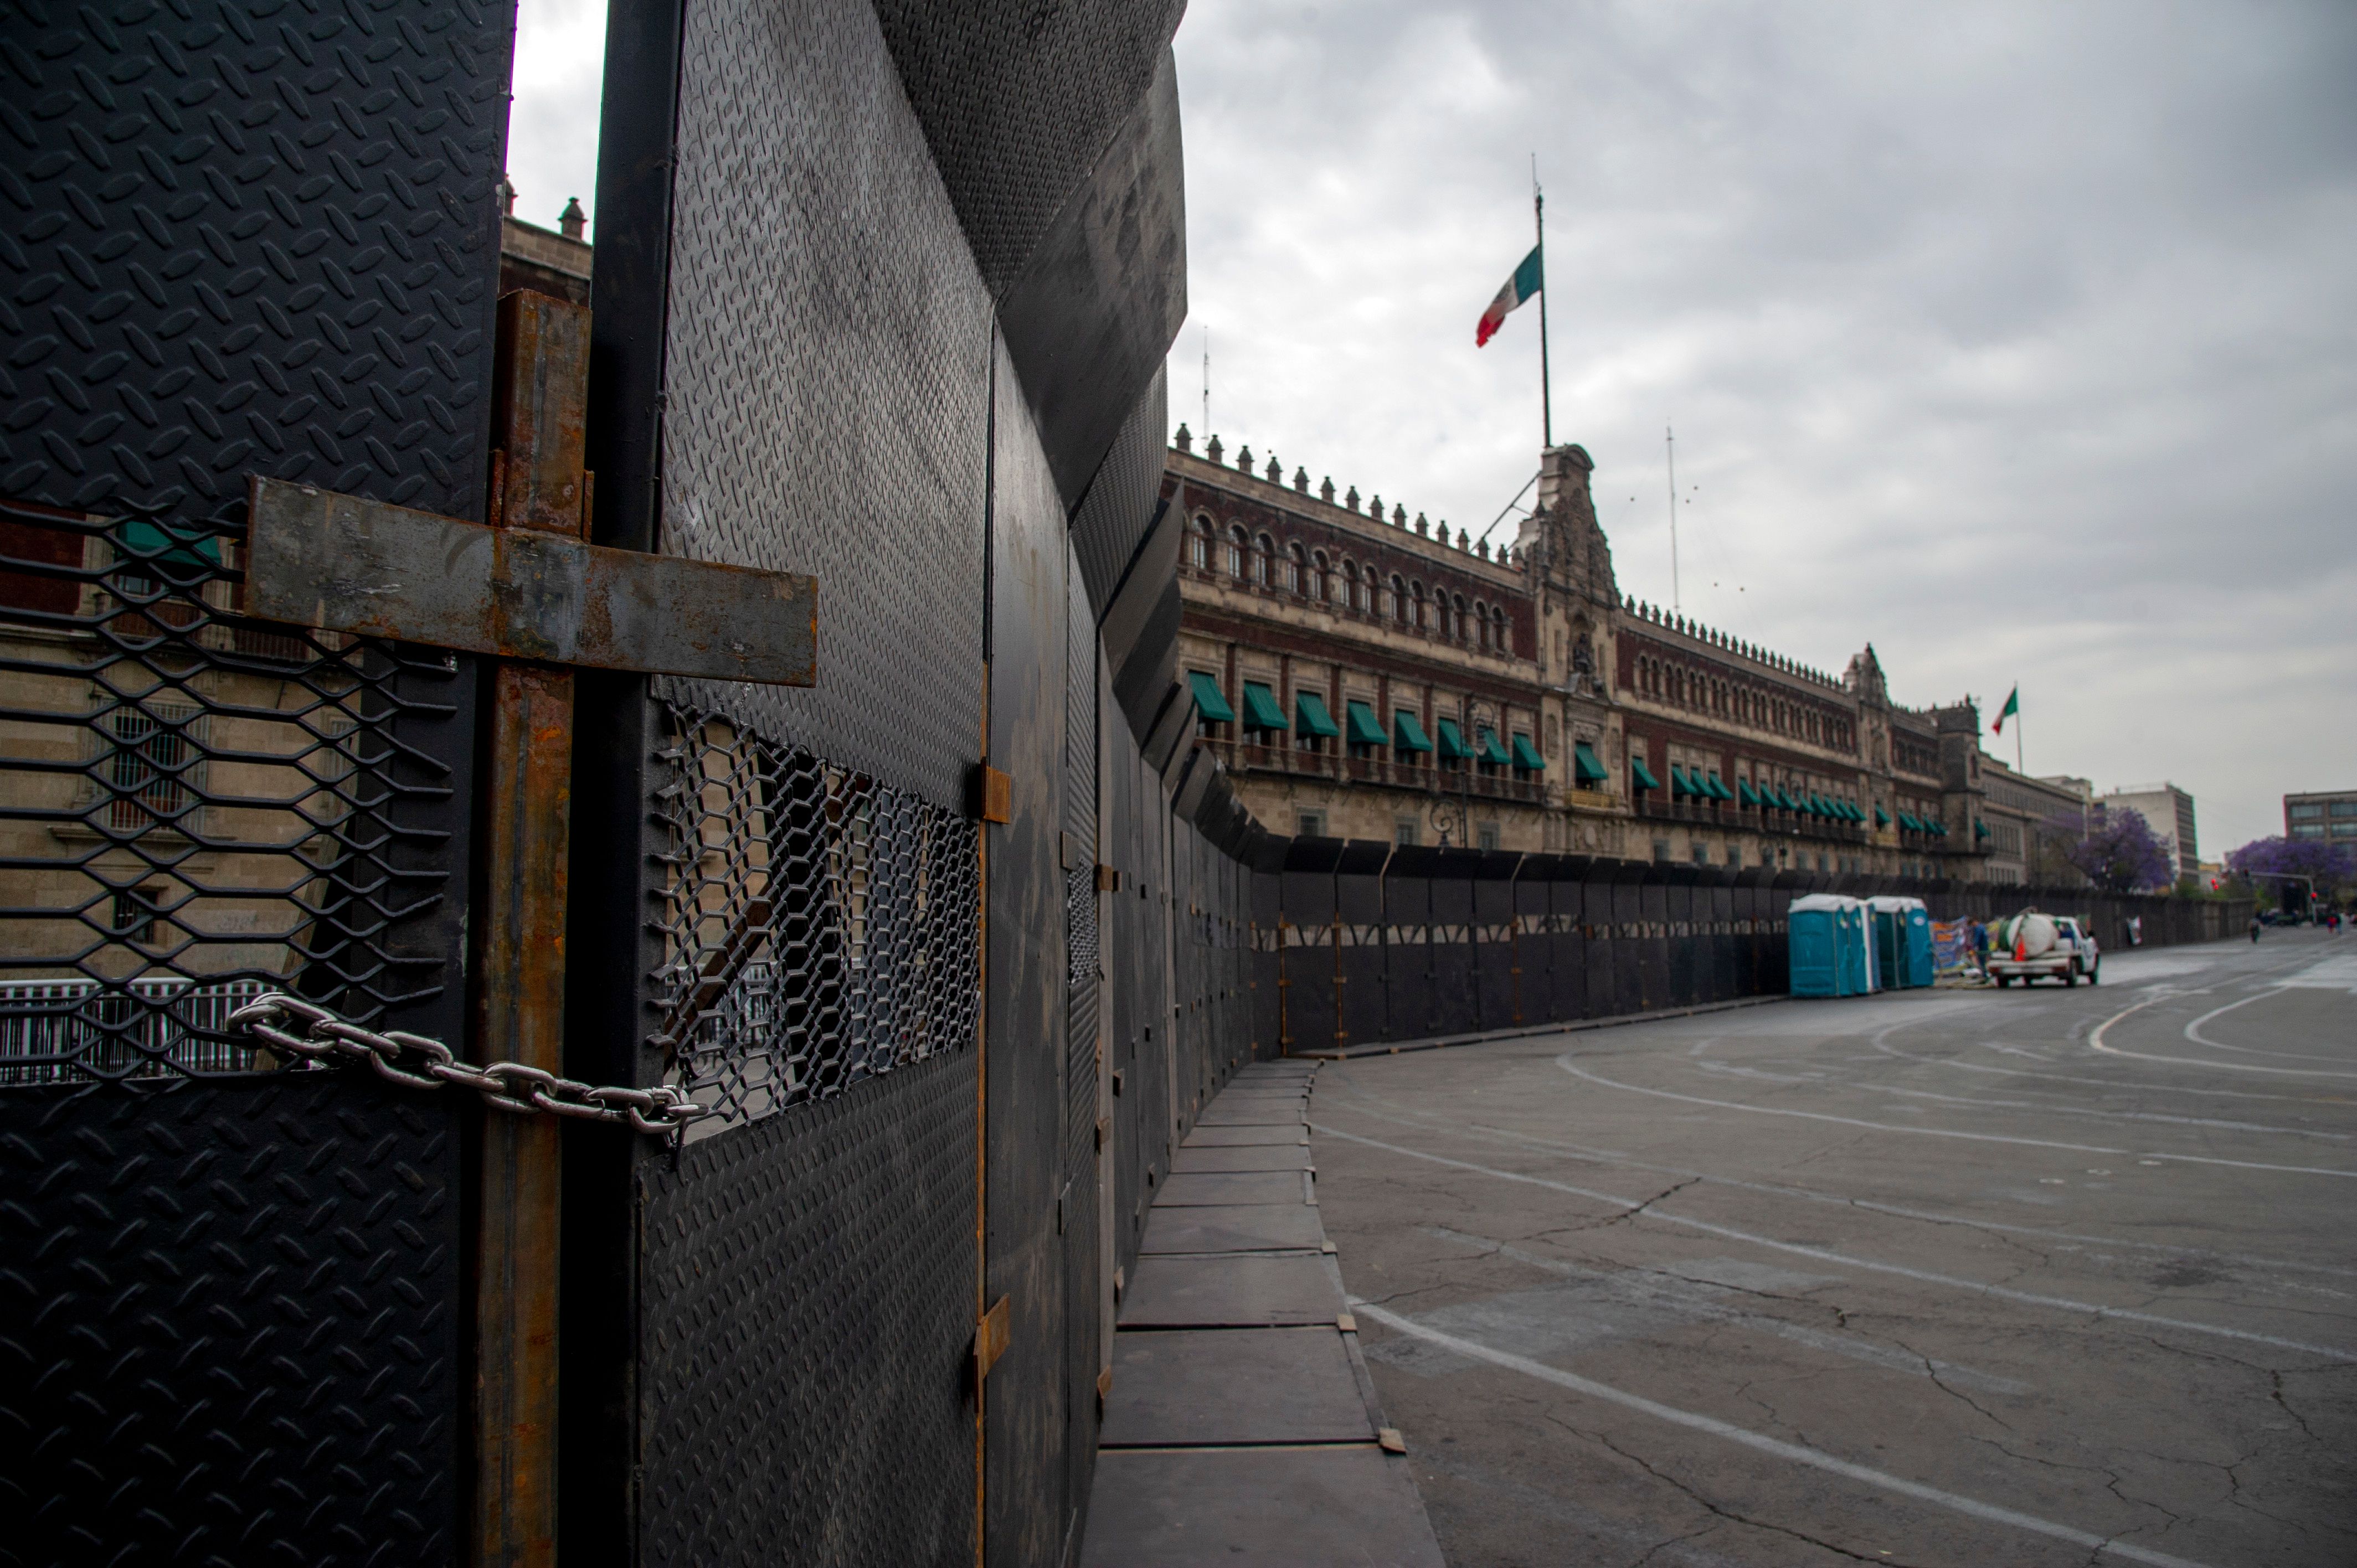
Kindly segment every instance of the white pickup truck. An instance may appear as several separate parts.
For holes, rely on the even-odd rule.
[[[2017,978],[2025,985],[2040,977],[2059,978],[2065,985],[2075,985],[2083,976],[2090,984],[2100,984],[2100,952],[2093,938],[2074,917],[2047,915],[2031,908],[1999,923],[1991,929],[1991,948],[1986,970],[2000,988],[2011,985]]]

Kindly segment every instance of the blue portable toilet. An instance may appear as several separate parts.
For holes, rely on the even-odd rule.
[[[1817,894],[1793,899],[1787,915],[1791,994],[1798,996],[1843,996],[1861,993],[1868,988],[1865,912],[1857,900],[1845,896]]]
[[[1839,994],[1851,995],[1864,994],[1874,989],[1868,912],[1861,901],[1843,897],[1844,908],[1836,913],[1836,929],[1839,936],[1838,961],[1843,985]]]
[[[1898,896],[1878,896],[1867,900],[1874,930],[1877,970],[1882,985],[1889,988],[1928,987],[1933,983],[1935,964],[1928,908],[1921,898]]]

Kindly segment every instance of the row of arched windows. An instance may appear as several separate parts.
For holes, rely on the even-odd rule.
[[[1687,668],[1677,661],[1640,655],[1633,675],[1639,693],[1662,702],[1821,745],[1847,747],[1855,743],[1852,725],[1810,705],[1790,702],[1750,686]]]
[[[1322,604],[1331,605],[1454,641],[1469,642],[1484,650],[1508,651],[1512,642],[1508,610],[1395,575],[1387,577],[1346,557],[1335,561],[1324,550],[1309,550],[1297,541],[1279,548],[1269,533],[1254,534],[1240,525],[1231,525],[1222,536],[1208,515],[1198,516],[1189,546],[1189,563],[1200,573],[1222,572],[1232,578]]]

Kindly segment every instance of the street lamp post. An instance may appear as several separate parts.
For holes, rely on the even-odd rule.
[[[1452,801],[1445,796],[1437,796],[1428,811],[1439,838],[1439,847],[1449,847],[1452,822],[1458,838],[1469,847],[1472,834],[1469,820],[1469,782],[1473,768],[1479,760],[1477,745],[1474,756],[1462,758],[1458,799]],[[1464,712],[1467,725],[1476,736],[1480,733],[1485,716],[1490,722],[1490,727],[1496,728],[1495,707],[1485,699],[1469,698]]]

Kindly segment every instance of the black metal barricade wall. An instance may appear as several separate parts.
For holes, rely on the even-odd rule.
[[[255,622],[243,613],[246,478],[260,473],[464,517],[481,517],[509,21],[460,0],[410,0],[296,13],[264,0],[199,7],[5,7],[12,103],[0,130],[0,1143],[11,1197],[0,1230],[11,1300],[0,1404],[21,1460],[6,1468],[14,1558],[30,1563],[185,1559],[326,1562],[365,1549],[423,1563],[458,1552],[464,1410],[463,1113],[366,1074],[283,1076],[227,1018],[254,994],[289,985],[362,1025],[455,1038],[461,1024],[475,663],[469,657]]]
[[[1598,861],[1572,856],[1439,849],[1315,839],[1262,841],[1253,909],[1261,974],[1273,976],[1282,1003],[1263,1010],[1287,1052],[1299,1054],[1703,1005],[1787,991],[1786,912],[1793,897],[1811,892],[1921,897],[1936,919],[1994,918],[2032,905],[2086,917],[2107,949],[2128,947],[2126,920],[2140,917],[2143,946],[2214,940],[2241,930],[2249,907],[2157,897]]]

